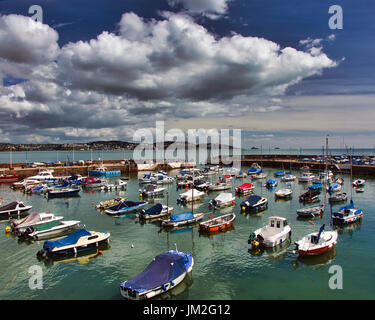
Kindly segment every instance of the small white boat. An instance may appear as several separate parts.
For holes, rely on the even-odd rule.
[[[356,187],[362,187],[364,186],[366,181],[363,179],[357,179],[353,181],[353,186]]]
[[[285,199],[291,197],[293,192],[291,191],[293,190],[289,189],[284,188],[286,189],[281,189],[275,192],[275,197],[278,198]]]
[[[233,193],[222,193],[217,196],[217,197],[213,199],[209,202],[209,206],[216,208],[222,208],[228,206],[234,205],[235,203],[235,197],[231,194]]]
[[[139,195],[142,197],[151,197],[161,195],[163,195],[166,188],[162,187],[157,186],[159,185],[153,184],[149,184],[143,189],[139,189]]]
[[[208,190],[213,191],[221,191],[229,189],[231,189],[232,185],[230,182],[218,181],[220,182],[218,182],[214,184],[210,185]]]
[[[173,212],[173,207],[169,207],[165,205],[159,203],[146,210],[142,209],[139,214],[139,219],[142,220],[149,220],[161,218],[165,217]]]
[[[320,206],[309,207],[305,208],[299,209],[296,211],[298,216],[301,217],[312,217],[321,216],[324,210],[324,205],[322,205]]]
[[[299,254],[301,256],[314,256],[322,254],[332,249],[336,245],[338,236],[337,230],[331,231],[323,231],[325,225],[323,224],[318,232],[314,232],[304,236],[301,240],[294,242],[295,246],[296,246],[294,252]]]
[[[40,180],[32,179],[28,179],[30,178],[26,179],[25,179],[19,182],[16,182],[12,184],[12,188],[15,189],[25,189],[29,186],[38,185],[40,184]]]
[[[298,179],[299,182],[308,182],[312,181],[315,177],[311,172],[303,172],[301,176]]]
[[[33,207],[29,205],[25,205],[23,202],[19,201],[14,201],[1,207],[0,208],[0,219],[7,218],[9,218],[13,216],[18,216],[24,214]]]
[[[225,168],[224,171],[226,175],[235,176],[240,172],[240,169],[235,167],[231,167],[233,168]]]
[[[120,190],[126,188],[127,184],[127,182],[120,179],[119,178],[116,184],[109,184],[105,183],[102,187],[101,185],[101,189],[105,191]]]
[[[28,227],[23,234],[26,237],[34,240],[38,240],[50,238],[58,236],[66,232],[77,228],[81,221],[52,221],[41,225]]]
[[[195,201],[201,200],[205,193],[195,189],[191,189],[184,193],[179,194],[179,196],[177,200],[177,202],[181,203],[185,203]]]
[[[256,173],[251,176],[252,179],[263,179],[267,178],[267,174],[263,172],[259,172],[261,173]]]
[[[34,176],[28,177],[28,179],[37,180],[44,182],[47,181],[52,181],[56,179],[58,179],[57,178],[53,176],[53,174],[54,170],[47,170],[47,169],[38,173],[38,174]]]
[[[170,218],[162,221],[161,224],[162,227],[180,227],[185,226],[196,223],[197,222],[203,219],[204,215],[204,213],[199,213],[185,212],[183,213],[182,213],[170,216]]]
[[[296,180],[296,176],[289,174],[284,176],[280,179],[280,181],[285,182],[295,181]]]
[[[250,234],[248,241],[248,243],[252,245],[253,248],[257,247],[260,245],[267,247],[274,247],[282,243],[290,238],[291,234],[291,227],[287,224],[287,219],[282,217],[277,216],[269,217],[267,225],[257,230]]]

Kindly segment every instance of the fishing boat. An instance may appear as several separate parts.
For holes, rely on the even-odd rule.
[[[161,195],[163,195],[166,188],[162,187],[157,186],[159,185],[153,184],[149,184],[143,189],[139,189],[139,193],[140,197],[151,197]]]
[[[238,194],[247,194],[251,193],[254,188],[255,188],[253,184],[251,183],[245,183],[241,185],[236,188],[235,191]]]
[[[291,191],[293,190],[289,189],[285,188],[286,189],[281,189],[276,191],[275,193],[275,197],[277,198],[284,199],[289,198],[291,197],[293,192]]]
[[[80,191],[81,190],[79,186],[77,187],[73,187],[55,188],[49,189],[46,194],[47,197],[50,198],[61,197],[65,197],[78,196]]]
[[[24,232],[19,234],[20,237],[24,237],[35,240],[39,240],[44,239],[60,236],[60,235],[73,230],[78,227],[81,221],[53,221],[40,225],[27,227]]]
[[[128,280],[120,284],[120,293],[124,298],[132,300],[146,300],[168,291],[180,284],[186,276],[192,269],[194,264],[194,260],[191,254],[180,252],[177,249],[164,252],[156,256],[152,261],[145,269],[145,270],[130,280]]]
[[[173,207],[169,207],[158,203],[157,204],[153,206],[146,210],[142,209],[139,214],[139,219],[142,220],[148,220],[166,217],[166,216],[170,215],[173,211]]]
[[[0,208],[0,219],[9,218],[27,213],[32,207],[33,206],[25,205],[23,202],[19,201],[14,201],[12,202],[7,204],[1,207]]]
[[[323,186],[321,183],[317,183],[319,184],[313,184],[309,186],[308,187],[309,190],[321,190]]]
[[[309,203],[321,201],[319,199],[320,191],[318,190],[308,190],[308,191],[301,195],[300,194],[299,200],[300,202]]]
[[[263,186],[267,188],[273,188],[277,186],[278,184],[278,182],[272,179],[270,179],[266,181]]]
[[[117,197],[113,199],[111,199],[104,201],[98,202],[100,203],[96,205],[96,209],[101,210],[105,210],[111,207],[116,206],[121,202],[128,200],[127,198]]]
[[[308,234],[298,241],[294,242],[295,246],[294,252],[299,254],[301,256],[314,256],[322,254],[332,249],[337,243],[338,235],[337,230],[331,231],[323,231],[325,224],[323,224],[320,228],[319,232],[315,232]]]
[[[256,195],[250,195],[247,199],[240,204],[240,209],[241,207],[242,212],[257,212],[261,211],[266,210],[268,206],[268,202],[267,198]]]
[[[236,216],[234,213],[229,213],[200,223],[198,231],[201,233],[210,233],[223,232],[227,230],[232,227]]]
[[[114,177],[122,175],[120,170],[107,170],[107,168],[102,164],[101,166],[93,170],[88,170],[88,174],[89,176],[100,177]]]
[[[280,180],[280,181],[285,182],[289,182],[294,181],[296,180],[296,176],[290,174],[283,176]]]
[[[331,193],[338,192],[341,190],[341,185],[337,183],[332,183],[327,186],[327,191]]]
[[[185,204],[186,203],[194,201],[200,201],[205,194],[205,193],[195,189],[191,189],[184,193],[179,194],[177,201],[179,203]]]
[[[37,257],[42,258],[47,258],[57,256],[75,255],[80,252],[92,249],[98,247],[103,243],[109,244],[110,233],[105,233],[93,231],[88,231],[85,229],[78,229],[69,235],[63,238],[53,241],[45,241],[42,249],[37,252]]]
[[[39,213],[35,212],[30,214],[26,217],[22,219],[17,220],[13,220],[10,225],[11,228],[13,232],[18,233],[23,233],[26,229],[27,227],[31,227],[44,224],[50,222],[55,221],[59,221],[63,219],[63,216],[56,216],[52,213],[51,212],[47,212]]]
[[[342,202],[347,201],[347,193],[343,192],[345,193],[338,193],[334,194],[329,197],[329,202],[331,203],[338,202]]]
[[[320,205],[322,206],[318,206],[303,208],[299,209],[296,211],[298,216],[301,217],[305,218],[306,217],[313,217],[320,216],[323,214],[324,210],[324,205]]]
[[[310,172],[303,172],[301,176],[299,178],[298,176],[298,181],[301,182],[310,182],[316,177]]]
[[[291,234],[291,228],[288,223],[286,218],[281,217],[277,216],[271,216],[268,220],[268,224],[265,226],[251,233],[247,242],[252,245],[253,249],[259,246],[274,247],[282,243],[290,238]]]
[[[170,216],[170,218],[162,221],[161,224],[162,227],[180,227],[185,226],[196,223],[197,222],[203,219],[204,213],[199,213],[186,212],[182,213]]]
[[[248,171],[248,175],[252,175],[251,176],[258,174],[262,172],[262,170],[261,166],[257,163],[253,163],[251,166],[251,167]]]
[[[354,204],[352,200],[351,200],[350,204],[347,205],[340,208],[338,212],[333,212],[332,215],[332,220],[334,224],[349,225],[347,224],[353,223],[362,219],[363,219],[364,215],[362,209],[358,209],[354,208]]]
[[[148,204],[148,202],[144,201],[139,202],[129,201],[124,201],[115,206],[105,210],[105,213],[112,216],[117,215],[121,215],[129,213],[136,211],[140,209]]]
[[[216,198],[212,199],[209,203],[209,207],[213,207],[218,209],[221,208],[233,205],[235,204],[235,197],[231,194],[233,193],[220,193]]]
[[[353,181],[353,187],[362,187],[364,186],[366,181],[363,179],[357,179]]]

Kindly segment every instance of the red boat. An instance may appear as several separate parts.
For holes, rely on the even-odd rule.
[[[15,182],[19,180],[19,178],[14,171],[11,175],[4,174],[6,173],[0,175],[0,183],[6,183]]]
[[[253,184],[251,183],[245,183],[236,188],[236,193],[245,194],[250,193],[254,188]]]

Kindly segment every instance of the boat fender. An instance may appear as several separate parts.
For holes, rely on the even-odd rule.
[[[77,254],[77,250],[74,246],[73,250],[74,254]]]
[[[162,287],[162,288],[165,292],[167,289],[167,285],[165,283]]]
[[[174,281],[169,282],[171,283],[171,286],[174,286],[175,285]]]
[[[11,229],[8,225],[5,229],[6,234],[7,233],[10,233],[11,231]]]
[[[98,247],[98,242],[96,242],[96,247]]]

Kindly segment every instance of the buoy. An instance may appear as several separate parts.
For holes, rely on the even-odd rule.
[[[11,229],[8,225],[5,229],[6,234],[7,233],[10,233],[11,231]]]
[[[234,206],[235,205],[235,201],[232,201],[232,205]]]
[[[134,248],[134,246],[135,245],[131,244],[131,248]]]
[[[93,201],[92,203],[93,207],[95,204]]]
[[[252,241],[252,246],[256,248],[259,246],[259,242],[255,240]]]
[[[142,193],[140,193],[139,196],[142,200]]]
[[[98,252],[98,254],[102,255],[100,254],[104,253],[100,250]]]

